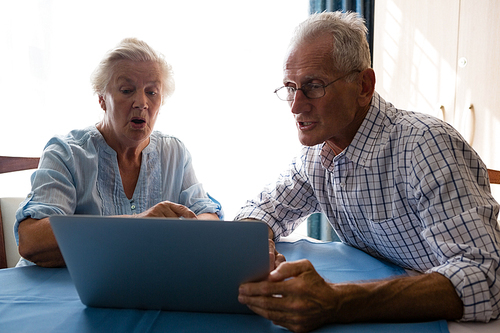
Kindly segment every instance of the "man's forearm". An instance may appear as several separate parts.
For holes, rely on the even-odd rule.
[[[331,287],[336,290],[335,294],[341,294],[339,298],[338,310],[334,315],[333,322],[410,322],[429,321],[442,319],[457,320],[463,316],[463,304],[450,281],[440,273],[431,273],[422,275],[375,282],[355,284],[332,284]]]

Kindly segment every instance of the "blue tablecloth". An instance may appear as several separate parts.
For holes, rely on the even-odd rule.
[[[38,267],[24,267],[0,270],[0,332],[169,332],[285,332],[283,328],[274,325],[264,318],[254,315],[217,314],[115,309],[88,308],[81,303],[67,270],[63,269],[50,269]],[[406,273],[401,268],[378,260],[360,251],[337,242],[325,243],[313,243],[303,240],[292,243],[277,243],[278,250],[284,254],[289,261],[306,258],[312,262],[319,273],[330,282],[355,281],[383,278]],[[314,332],[448,332],[447,324],[444,320],[435,322],[403,324],[366,324],[332,325],[321,328]]]

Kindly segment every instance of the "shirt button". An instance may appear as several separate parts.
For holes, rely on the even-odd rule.
[[[134,210],[136,209],[136,206],[135,205],[131,205],[131,209]]]

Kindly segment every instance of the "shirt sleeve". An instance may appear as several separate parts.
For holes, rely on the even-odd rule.
[[[192,210],[197,215],[205,213],[216,213],[220,219],[224,218],[222,207],[220,203],[216,199],[209,196],[204,189],[202,183],[198,181],[194,169],[191,155],[188,150],[181,141],[175,139],[176,143],[177,143],[180,155],[178,163],[182,168],[181,174],[182,182],[178,202]],[[173,166],[170,168],[174,173],[177,168]]]
[[[76,189],[73,180],[73,176],[70,168],[72,157],[71,150],[59,138],[53,138],[48,143],[41,157],[39,168],[31,176],[32,189],[25,200],[22,203],[16,213],[16,222],[14,228],[16,240],[18,242],[18,227],[20,222],[29,217],[36,219],[41,219],[53,215],[62,215],[73,214],[76,206]]]
[[[441,265],[430,269],[429,272],[437,272],[447,277],[454,286],[463,303],[464,308],[463,321],[488,321],[499,317],[500,307],[500,232],[497,220],[500,205],[491,196],[486,169],[477,155],[461,138],[443,133],[435,134],[429,132],[420,137],[413,147],[414,156],[411,174],[412,182],[418,201],[419,213],[425,225],[422,234]]]
[[[266,222],[273,231],[275,240],[279,240],[280,236],[287,236],[301,223],[312,213],[319,211],[319,205],[308,179],[306,171],[309,155],[306,153],[299,158],[294,159],[287,170],[281,174],[275,184],[267,185],[261,193],[255,198],[246,202],[245,206],[242,207],[235,218],[235,220],[240,220],[250,218],[257,219]],[[307,152],[310,148],[304,148]]]

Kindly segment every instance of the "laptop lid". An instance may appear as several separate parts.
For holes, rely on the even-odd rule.
[[[184,311],[240,313],[252,313],[247,307],[238,302],[238,288],[241,283],[265,279],[269,271],[268,226],[264,223],[253,221],[223,221],[153,218],[133,218],[78,215],[50,217],[50,223],[67,266],[81,300],[87,306],[98,307],[149,309]]]

